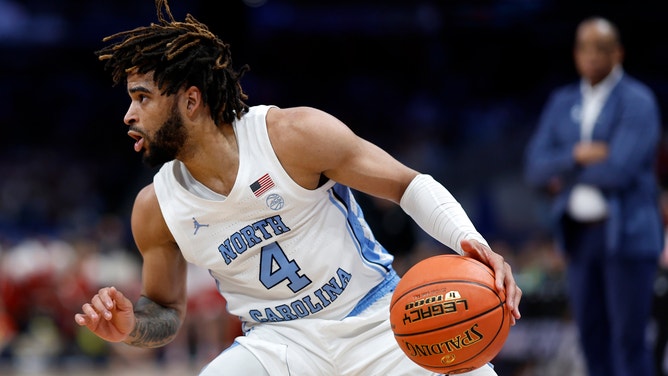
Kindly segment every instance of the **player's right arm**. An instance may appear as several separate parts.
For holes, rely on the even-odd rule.
[[[82,307],[83,312],[76,315],[75,320],[79,325],[86,326],[94,333],[104,339],[113,342],[122,342],[141,347],[160,347],[172,341],[185,317],[186,307],[186,287],[187,265],[162,216],[152,183],[140,191],[134,203],[131,224],[136,244],[143,258],[141,296],[134,306],[130,300],[113,287],[102,288],[91,300]]]

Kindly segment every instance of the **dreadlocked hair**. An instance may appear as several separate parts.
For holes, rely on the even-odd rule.
[[[124,82],[131,71],[143,74],[154,71],[153,78],[162,94],[173,95],[182,87],[196,86],[202,91],[203,101],[210,107],[212,116],[216,124],[232,123],[235,118],[241,118],[242,114],[248,111],[248,106],[244,101],[248,99],[239,82],[242,77],[250,68],[245,64],[238,72],[233,69],[230,47],[209,31],[206,25],[198,21],[192,15],[187,14],[184,22],[176,22],[166,0],[155,0],[159,23],[121,32],[105,37],[102,42],[118,39],[121,40],[95,52],[100,61],[106,61],[105,69],[111,72],[114,85]]]

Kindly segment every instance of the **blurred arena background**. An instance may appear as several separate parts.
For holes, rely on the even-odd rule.
[[[243,80],[250,104],[305,105],[321,108],[339,117],[357,133],[382,146],[408,165],[433,175],[455,194],[486,238],[511,262],[524,294],[521,319],[495,363],[500,376],[582,375],[582,365],[566,301],[562,261],[553,247],[546,225],[544,201],[524,185],[521,174],[523,150],[550,89],[576,78],[570,52],[576,23],[588,15],[603,15],[619,25],[626,50],[625,70],[649,84],[658,96],[664,119],[668,119],[668,52],[662,39],[666,17],[658,1],[456,0],[377,1],[365,0],[229,0],[225,2],[170,0],[172,10],[179,20],[191,13],[232,46],[235,65],[250,64],[251,70]],[[225,315],[223,303],[205,271],[192,269],[189,321],[175,342],[159,350],[141,350],[102,342],[74,324],[73,315],[100,286],[114,284],[138,295],[140,269],[138,256],[129,231],[130,206],[137,190],[151,180],[153,171],[143,166],[121,121],[129,103],[123,87],[111,88],[111,80],[93,54],[104,36],[156,20],[153,0],[0,0],[0,375],[192,375],[238,333],[237,321]],[[442,250],[413,225],[397,207],[362,196],[367,216],[382,242],[397,255],[397,268],[400,272],[415,261]],[[662,152],[658,172],[665,190],[668,185],[668,165]]]

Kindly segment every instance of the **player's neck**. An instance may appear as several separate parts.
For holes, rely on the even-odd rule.
[[[178,157],[185,165],[192,176],[198,181],[213,191],[224,195],[228,195],[232,188],[236,179],[239,163],[239,157],[237,141],[233,129],[231,125],[223,125],[214,132],[204,132],[193,136],[188,142],[190,145],[187,152]]]

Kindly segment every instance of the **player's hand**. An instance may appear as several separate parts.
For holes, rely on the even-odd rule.
[[[500,254],[494,252],[486,245],[475,240],[462,240],[461,245],[465,255],[473,258],[484,263],[492,268],[495,274],[495,280],[497,289],[504,292],[506,296],[506,303],[511,313],[511,325],[515,325],[516,321],[522,317],[519,311],[519,304],[521,299],[522,293],[521,289],[517,286],[512,273],[511,267]]]
[[[85,326],[94,333],[101,338],[111,342],[120,342],[126,339],[134,328],[136,323],[132,302],[114,287],[106,287],[101,289],[90,301],[82,306],[82,313],[76,314],[74,318],[77,324],[81,326]]]

